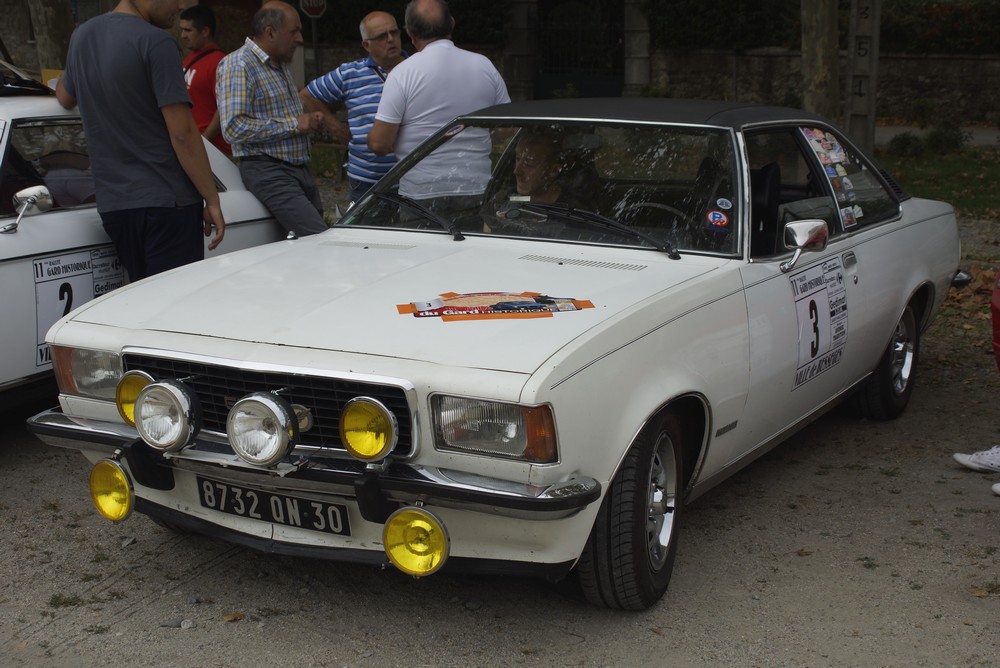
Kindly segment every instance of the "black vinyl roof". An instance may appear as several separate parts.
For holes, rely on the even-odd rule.
[[[471,113],[469,117],[486,118],[537,118],[628,121],[639,122],[659,122],[707,125],[739,129],[747,125],[771,122],[803,121],[830,124],[825,118],[812,113],[790,108],[734,102],[703,100],[687,100],[663,98],[567,98],[561,99],[525,101],[493,106]]]

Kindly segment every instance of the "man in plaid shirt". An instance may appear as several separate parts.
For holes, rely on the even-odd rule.
[[[292,75],[288,67],[298,46],[302,44],[301,21],[296,10],[284,2],[273,0],[264,4],[254,17],[252,24],[253,35],[243,46],[222,60],[217,71],[217,96],[223,137],[231,144],[244,183],[290,233],[300,236],[326,231],[319,191],[309,170],[310,142],[308,135],[323,128],[323,114],[319,112],[305,113]]]

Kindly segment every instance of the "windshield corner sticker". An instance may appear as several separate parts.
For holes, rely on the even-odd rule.
[[[78,306],[122,286],[125,280],[124,269],[112,246],[62,255],[35,259],[33,265],[36,300],[36,321],[37,339],[35,367],[51,365],[51,352],[44,339],[48,329],[59,319]]]
[[[715,229],[727,229],[729,224],[729,219],[727,215],[721,211],[712,210],[706,213],[706,220],[710,228]]]
[[[569,298],[552,297],[534,292],[511,293],[507,292],[484,292],[480,293],[444,293],[435,298],[425,301],[416,301],[404,304],[397,304],[397,312],[402,315],[411,314],[416,318],[438,317],[443,321],[454,321],[496,319],[517,319],[551,317],[553,313],[573,311],[594,307],[592,301]]]
[[[795,302],[798,330],[798,361],[792,387],[793,390],[810,381],[839,363],[842,357],[848,334],[848,309],[844,272],[839,256],[808,268],[789,277]]]

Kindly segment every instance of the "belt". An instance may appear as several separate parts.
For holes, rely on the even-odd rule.
[[[259,155],[240,156],[236,158],[237,162],[263,161],[281,164],[293,167],[305,167],[308,165],[299,165],[264,154]]]

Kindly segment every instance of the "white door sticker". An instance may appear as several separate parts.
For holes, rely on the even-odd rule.
[[[848,313],[844,272],[839,256],[790,276],[790,281],[795,300],[798,330],[798,362],[792,389],[796,388],[820,375],[840,362],[848,333]]]
[[[36,316],[37,340],[35,366],[40,367],[51,364],[51,353],[44,339],[48,330],[58,319],[67,314],[74,308],[124,285],[124,270],[113,248],[108,246],[91,250],[33,260],[33,264],[36,298]]]

